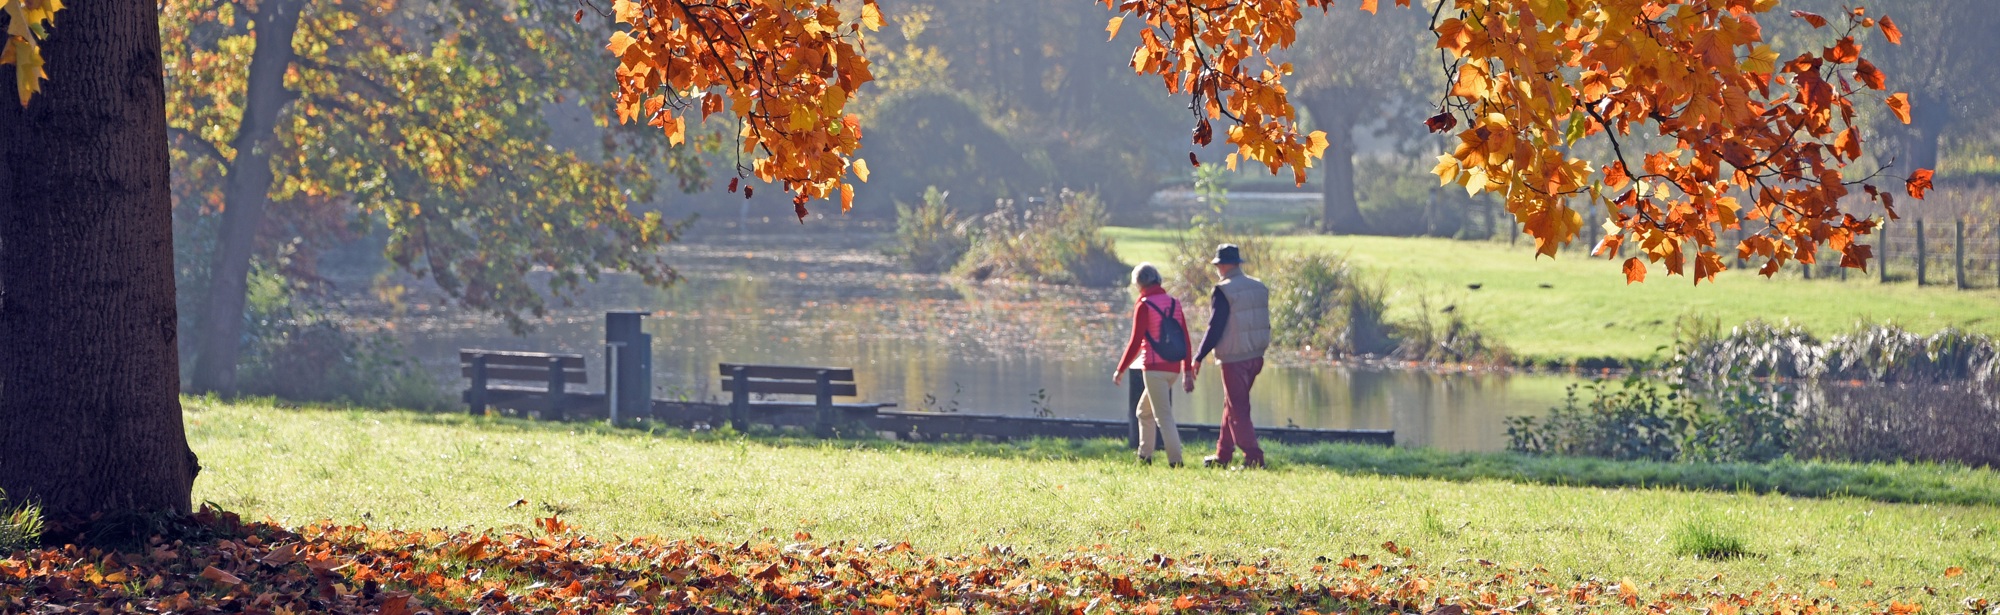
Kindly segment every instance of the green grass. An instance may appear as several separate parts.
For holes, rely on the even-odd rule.
[[[1774,580],[1795,587],[1832,577],[1872,579],[1883,587],[1964,584],[1951,592],[1992,596],[2000,569],[2000,508],[1655,489],[1612,490],[1481,480],[1452,481],[1347,473],[1308,463],[1311,450],[1273,449],[1274,470],[1245,472],[1137,466],[1113,442],[913,446],[623,430],[584,424],[547,424],[401,412],[294,409],[190,399],[185,402],[192,445],[204,463],[195,496],[246,516],[294,524],[320,519],[404,528],[509,528],[560,510],[567,521],[599,536],[702,535],[725,541],[786,539],[802,530],[823,541],[906,542],[935,553],[970,552],[997,545],[1044,554],[1096,546],[1134,556],[1204,554],[1308,566],[1318,558],[1378,552],[1386,540],[1417,549],[1414,558],[1442,567],[1472,569],[1480,559],[1590,577],[1681,582],[1721,575],[1750,589]],[[1675,531],[1690,519],[1724,523],[1747,536],[1748,557],[1719,560],[1676,554]],[[1855,583],[1840,583],[1840,599],[1881,599]],[[1960,471],[1989,489],[1995,484],[1990,471]],[[1970,573],[1947,582],[1942,571],[1955,565]]]
[[[2000,290],[1960,291],[1944,287],[1917,288],[1912,281],[1880,285],[1873,274],[1850,273],[1850,281],[1801,279],[1790,274],[1767,280],[1751,270],[1728,270],[1714,283],[1695,287],[1687,277],[1669,277],[1656,265],[1645,283],[1626,285],[1616,262],[1565,250],[1557,259],[1535,258],[1526,241],[1516,248],[1501,242],[1471,242],[1442,239],[1347,236],[1289,236],[1278,239],[1280,247],[1341,253],[1390,284],[1391,318],[1408,317],[1421,297],[1431,297],[1434,309],[1452,304],[1525,361],[1569,363],[1594,357],[1628,361],[1648,358],[1673,341],[1677,321],[1697,315],[1731,327],[1754,318],[1791,321],[1822,335],[1843,332],[1861,323],[1889,322],[1925,334],[1950,325],[1987,334],[2000,334]],[[1174,231],[1115,227],[1105,229],[1122,260],[1163,262],[1170,253]]]
[[[1747,540],[1719,526],[1711,519],[1687,519],[1675,528],[1672,534],[1673,551],[1676,555],[1715,560],[1739,558],[1751,555]]]

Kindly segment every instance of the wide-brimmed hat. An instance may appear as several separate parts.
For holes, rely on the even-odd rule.
[[[1215,258],[1210,262],[1215,265],[1232,264],[1240,264],[1244,262],[1240,255],[1240,251],[1238,246],[1234,244],[1220,244],[1217,249]]]

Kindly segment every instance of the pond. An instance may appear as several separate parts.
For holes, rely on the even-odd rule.
[[[862,400],[897,403],[903,409],[1115,419],[1124,414],[1125,390],[1110,383],[1112,369],[1125,338],[1132,301],[1129,291],[992,283],[981,285],[938,276],[907,273],[878,249],[888,238],[877,232],[825,232],[814,233],[712,237],[670,247],[669,259],[686,278],[668,289],[648,288],[630,276],[608,276],[520,337],[497,320],[426,307],[378,314],[427,366],[458,389],[456,350],[463,348],[573,352],[587,356],[594,390],[600,386],[604,311],[647,311],[646,329],[654,338],[655,398],[723,401],[716,364],[735,362],[855,367]],[[1302,356],[1275,354],[1253,392],[1253,419],[1258,425],[1395,430],[1398,443],[1464,452],[1504,449],[1504,416],[1541,413],[1559,403],[1573,376],[1544,374],[1452,373],[1339,365]],[[1197,383],[1197,391],[1175,403],[1180,422],[1219,423],[1222,407],[1219,374],[1211,365]]]

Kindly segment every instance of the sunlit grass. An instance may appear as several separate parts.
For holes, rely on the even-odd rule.
[[[1861,323],[1890,322],[1925,334],[1950,325],[1988,334],[2000,333],[2000,291],[1918,287],[1910,282],[1878,284],[1874,275],[1851,271],[1848,279],[1803,280],[1791,275],[1768,280],[1749,270],[1728,270],[1713,284],[1694,285],[1688,277],[1669,277],[1657,265],[1645,283],[1627,285],[1616,261],[1593,259],[1580,251],[1563,251],[1558,259],[1536,258],[1526,241],[1511,247],[1505,242],[1474,242],[1443,239],[1348,236],[1290,236],[1279,239],[1280,247],[1342,253],[1361,268],[1389,282],[1392,319],[1413,314],[1420,298],[1430,298],[1435,309],[1451,305],[1523,359],[1569,361],[1588,358],[1644,359],[1673,342],[1676,323],[1689,316],[1712,319],[1728,328],[1752,319],[1789,320],[1822,335],[1843,332]],[[1107,228],[1121,258],[1129,262],[1166,260],[1174,237],[1172,230]]]
[[[283,409],[188,399],[191,440],[204,465],[195,496],[254,518],[295,524],[322,518],[397,527],[499,528],[523,526],[555,509],[583,530],[601,535],[703,535],[727,541],[783,538],[803,530],[822,540],[909,542],[933,552],[967,552],[998,544],[1044,553],[1094,546],[1134,555],[1203,553],[1308,566],[1315,558],[1379,552],[1385,540],[1416,548],[1416,558],[1444,567],[1472,567],[1478,559],[1550,569],[1562,574],[1676,582],[1722,575],[1752,586],[1776,579],[1797,585],[1835,576],[1871,578],[1883,587],[1937,585],[1946,567],[1964,567],[1967,592],[1991,595],[2000,566],[2000,508],[1651,489],[1608,490],[1480,480],[1462,482],[1349,474],[1275,456],[1276,470],[1245,472],[1137,466],[1113,442],[1065,446],[961,445],[912,447],[691,435],[411,413]],[[1715,560],[1677,553],[1676,530],[1689,518],[1712,519],[1751,537],[1756,557]],[[1843,582],[1844,598],[1881,598]]]

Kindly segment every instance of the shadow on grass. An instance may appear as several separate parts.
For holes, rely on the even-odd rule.
[[[1771,494],[1813,498],[1851,497],[1885,502],[2000,506],[2000,471],[1926,463],[1835,463],[1787,460],[1769,463],[1675,463],[1529,455],[1518,453],[1457,453],[1426,449],[1343,444],[1289,445],[1270,442],[1263,447],[1274,470],[1319,468],[1347,474],[1455,481],[1495,481],[1572,487],[1668,489],[1717,492]],[[1122,441],[1045,439],[1016,441],[908,442],[872,437],[818,439],[799,432],[758,428],[745,435],[726,428],[696,432],[662,425],[613,427],[601,422],[546,422],[509,418],[395,411],[413,423],[528,432],[561,432],[618,437],[654,437],[693,442],[731,443],[744,442],[768,446],[912,453],[943,456],[1039,460],[1132,462],[1132,453]],[[235,404],[332,410],[379,418],[382,411],[243,399]],[[1187,455],[1198,460],[1206,446],[1192,441]]]

